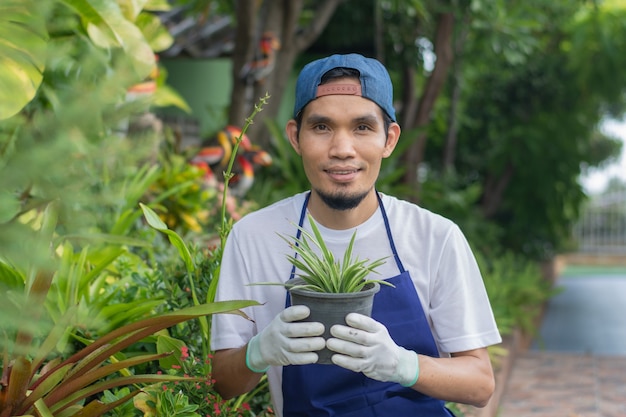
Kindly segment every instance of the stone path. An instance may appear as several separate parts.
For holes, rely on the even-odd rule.
[[[513,371],[505,392],[498,416],[506,417],[626,417],[626,356],[617,357],[531,351],[516,360]]]
[[[626,271],[617,272],[564,275],[555,284],[564,289],[549,302],[539,336],[529,351],[517,358],[500,404],[498,417],[626,417]]]

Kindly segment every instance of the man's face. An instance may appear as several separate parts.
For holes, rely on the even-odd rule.
[[[400,129],[396,123],[392,123],[388,134],[385,130],[382,110],[373,102],[360,96],[346,95],[327,95],[312,101],[304,108],[299,136],[297,136],[295,121],[290,121],[287,126],[287,132],[294,149],[301,155],[305,172],[311,184],[312,190],[320,196],[324,202],[332,208],[340,210],[354,208],[368,193],[373,192],[375,183],[379,173],[382,159],[389,156],[393,150],[400,134]],[[333,80],[334,82],[359,84],[357,80],[348,79]]]

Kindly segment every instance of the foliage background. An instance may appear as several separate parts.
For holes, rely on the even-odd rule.
[[[79,353],[111,332],[142,319],[209,304],[219,272],[220,239],[237,216],[308,187],[298,159],[287,144],[278,115],[290,74],[310,59],[329,52],[353,50],[384,60],[394,80],[404,138],[398,150],[384,165],[378,189],[413,200],[458,222],[476,251],[500,329],[506,335],[519,326],[532,333],[532,317],[553,291],[538,265],[572,246],[571,229],[586,198],[577,179],[582,169],[601,164],[620,150],[616,140],[598,132],[598,123],[606,116],[624,114],[626,5],[618,1],[358,1],[247,1],[224,1],[56,0],[48,2],[4,0],[0,3],[0,299],[2,386],[0,402],[24,397],[15,393],[17,360],[34,364],[27,372],[33,382],[58,361]],[[261,91],[270,91],[271,99],[250,128],[250,136],[272,153],[273,166],[256,172],[254,188],[227,213],[220,210],[227,201],[219,190],[205,187],[201,172],[187,163],[193,149],[181,149],[176,132],[157,118],[160,107],[173,105],[189,112],[184,99],[167,83],[167,71],[160,71],[155,54],[163,54],[176,42],[160,19],[173,5],[185,7],[198,23],[218,15],[231,16],[235,47],[231,50],[233,87],[231,105],[224,123],[243,124]],[[162,386],[143,381],[144,393],[131,402],[131,387],[111,387],[87,399],[116,405],[107,415],[272,415],[265,381],[250,395],[224,403],[211,388],[207,320],[193,319],[146,336],[103,359],[106,366],[141,357],[150,359],[100,375],[101,386],[119,376],[190,375],[203,380]],[[282,40],[275,67],[263,84],[248,86],[238,82],[239,68],[253,57],[258,33],[271,28]],[[165,225],[147,225],[140,201],[155,210]],[[81,411],[82,401],[63,411],[42,403],[38,407],[60,417]],[[134,86],[156,87],[151,94],[137,94]],[[0,416],[13,415],[5,401]],[[171,245],[174,234],[187,244]]]

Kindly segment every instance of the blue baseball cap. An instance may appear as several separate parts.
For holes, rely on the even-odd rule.
[[[310,101],[325,95],[338,94],[358,95],[368,99],[379,105],[393,121],[397,121],[393,104],[393,88],[389,74],[386,69],[378,60],[357,54],[341,55],[337,54],[314,61],[306,65],[299,74],[296,85],[295,103],[293,114],[294,119]],[[342,84],[320,85],[322,77],[329,71],[336,68],[350,68],[358,71],[360,75],[360,86],[349,84]]]

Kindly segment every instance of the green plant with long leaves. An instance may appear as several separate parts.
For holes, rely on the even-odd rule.
[[[185,415],[197,417],[202,416],[240,417],[244,415],[263,417],[274,414],[268,413],[269,395],[267,391],[266,375],[262,376],[262,383],[247,395],[243,395],[235,399],[225,400],[218,395],[213,387],[214,382],[207,374],[206,368],[208,364],[210,376],[211,364],[211,357],[207,358],[196,356],[188,349],[182,341],[160,337],[162,343],[173,344],[168,349],[174,351],[173,355],[160,360],[163,372],[172,375],[198,377],[205,380],[198,382],[192,379],[184,381],[171,381],[144,388],[142,393],[133,399],[136,410],[127,412],[128,417],[136,415],[136,411],[141,410],[145,415],[158,416],[174,416]],[[109,395],[111,402],[129,393],[125,388],[117,392],[115,396]],[[266,391],[268,396],[262,395]]]
[[[370,262],[366,259],[361,260],[357,256],[353,257],[352,253],[357,231],[355,230],[340,262],[326,245],[319,229],[311,215],[306,215],[313,233],[309,232],[302,227],[296,225],[301,232],[301,237],[291,237],[278,234],[295,251],[296,255],[287,255],[287,259],[301,271],[297,275],[305,281],[304,285],[294,286],[287,284],[291,288],[297,287],[319,292],[332,293],[350,293],[362,291],[363,287],[371,283],[378,283],[383,285],[394,286],[388,281],[368,278],[370,274],[377,273],[375,269],[387,262],[385,257]]]
[[[18,270],[5,262],[0,262],[0,269],[3,286],[25,280],[23,297],[16,298],[16,289],[11,289],[1,296],[2,304],[9,304],[20,310],[28,321],[51,323],[46,332],[41,334],[41,327],[5,327],[4,339],[14,335],[13,343],[4,342],[2,389],[0,391],[0,417],[20,416],[35,413],[42,416],[100,416],[139,393],[138,388],[117,402],[106,404],[94,399],[85,404],[86,399],[113,387],[148,384],[167,381],[186,380],[182,377],[166,375],[134,375],[129,370],[138,365],[168,356],[171,352],[135,356],[127,358],[123,353],[125,349],[147,337],[184,321],[212,314],[228,312],[245,316],[239,309],[259,303],[251,301],[233,301],[206,304],[150,317],[121,326],[95,340],[79,339],[86,345],[67,357],[58,350],[74,325],[78,306],[69,306],[62,315],[53,322],[46,315],[42,305],[48,296],[56,275],[53,271],[40,269],[25,275],[20,274]],[[50,204],[41,221],[41,234],[52,236],[56,226],[57,217],[54,204]]]
[[[179,254],[184,262],[186,270],[187,280],[194,305],[200,305],[201,301],[198,295],[195,283],[199,280],[196,275],[199,271],[197,269],[190,251],[180,235],[175,231],[170,229],[164,221],[160,218],[158,214],[145,204],[139,203],[145,218],[151,227],[167,236],[171,244],[178,249]],[[228,185],[233,176],[232,170],[239,146],[247,130],[254,120],[254,117],[262,110],[270,96],[266,94],[264,97],[260,98],[259,103],[255,104],[253,112],[246,120],[240,134],[236,139],[233,148],[224,176],[224,187],[222,197],[220,220],[219,226],[220,242],[217,252],[214,256],[217,256],[217,270],[214,276],[219,277],[219,266],[221,255],[221,248],[223,248],[227,237],[232,227],[232,221],[227,214],[226,208],[228,195]],[[204,356],[208,355],[210,350],[209,339],[209,325],[207,319],[201,319],[200,321],[203,339],[203,352]],[[216,285],[218,280],[214,279],[211,283],[208,293],[206,301],[210,302],[214,300]]]
[[[220,215],[217,222],[220,236],[220,245],[207,255],[211,259],[197,259],[197,254],[186,245],[183,239],[176,231],[171,229],[149,205],[159,206],[154,201],[148,204],[138,203],[149,226],[166,236],[169,241],[178,251],[179,257],[183,260],[185,285],[188,289],[192,305],[196,306],[214,302],[216,286],[219,278],[219,269],[223,246],[232,226],[232,218],[229,218],[226,208],[229,182],[233,176],[232,170],[239,146],[246,131],[253,122],[255,116],[261,111],[269,98],[267,94],[255,105],[252,114],[247,118],[240,135],[236,138],[229,162],[223,175],[225,180]],[[198,413],[213,412],[216,406],[222,414],[236,413],[257,393],[267,389],[267,381],[264,377],[255,391],[228,401],[222,400],[212,389],[210,385],[201,385],[195,391],[186,391],[189,398],[193,397],[201,407],[197,408],[190,406],[175,393],[189,384],[179,384],[176,391],[159,389],[141,396],[149,399],[142,402],[141,407],[154,415],[164,412],[160,407],[171,409],[178,404],[180,412]],[[177,359],[189,355],[191,350],[183,341],[163,335],[157,336],[157,352],[176,352],[171,357],[159,359],[160,369],[167,370],[185,368],[185,374],[209,377],[211,372],[210,351],[210,323],[206,317],[199,317],[197,321],[199,323],[200,335],[193,338],[200,343],[199,357],[205,359],[194,363],[193,369],[188,369],[186,361]],[[204,289],[198,287],[197,283],[207,283],[207,278],[199,275],[208,272],[212,274],[207,291],[200,293]],[[213,271],[207,271],[199,266],[209,260]],[[187,339],[191,346],[192,342]]]
[[[155,69],[154,52],[168,46],[156,16],[142,11],[168,5],[165,0],[103,2],[98,0],[36,2],[31,0],[8,0],[0,5],[1,54],[0,82],[3,86],[0,103],[0,341],[1,348],[0,417],[35,415],[45,417],[100,416],[127,402],[146,386],[159,382],[190,380],[182,376],[142,373],[141,369],[172,354],[170,349],[159,352],[131,351],[136,346],[149,346],[156,334],[182,322],[218,313],[242,314],[238,309],[257,304],[246,300],[204,304],[158,314],[151,311],[156,303],[136,301],[124,293],[125,273],[148,275],[152,273],[131,251],[147,242],[127,236],[139,217],[136,199],[155,178],[153,169],[136,170],[147,161],[146,137],[131,137],[124,127],[130,117],[143,113],[149,103],[163,104],[166,87],[158,88],[153,101],[129,100],[128,90]],[[127,386],[130,392],[104,404],[101,392]],[[123,195],[115,194],[119,178],[127,179]],[[112,298],[126,298],[127,304],[107,305]]]

